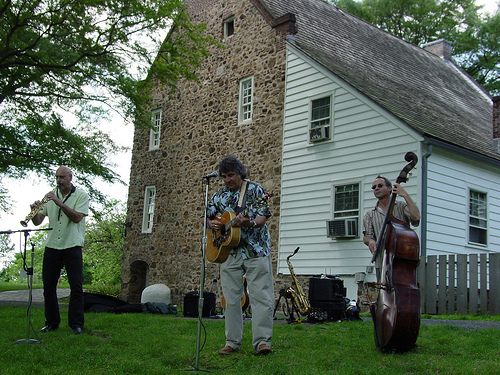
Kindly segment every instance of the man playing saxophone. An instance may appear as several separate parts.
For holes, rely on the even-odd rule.
[[[40,332],[49,332],[57,329],[61,322],[57,294],[57,283],[63,266],[66,270],[71,290],[68,317],[68,324],[75,334],[81,334],[84,324],[83,273],[82,250],[85,232],[85,218],[88,214],[89,199],[86,192],[75,187],[72,183],[72,172],[67,166],[62,166],[57,169],[56,174],[57,189],[48,193],[45,199],[46,203],[32,219],[33,225],[40,225],[45,217],[49,217],[49,226],[54,229],[49,231],[45,245],[42,273],[44,292],[45,313],[46,323]],[[32,211],[37,209],[43,202],[37,201],[31,205]]]

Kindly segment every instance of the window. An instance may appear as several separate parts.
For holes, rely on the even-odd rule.
[[[334,218],[347,217],[359,217],[359,183],[353,183],[355,184],[340,185],[334,186]]]
[[[145,188],[144,210],[143,214],[143,218],[142,233],[151,233],[153,225],[154,212],[155,204],[155,199],[156,191],[155,186],[149,186]]]
[[[359,236],[358,232],[359,212],[359,183],[338,185],[334,186],[334,205],[333,220],[327,221],[327,237],[336,238],[354,238]]]
[[[162,113],[161,109],[157,109],[152,112],[152,119],[151,119],[153,127],[150,129],[150,133],[149,150],[151,150],[158,149],[160,144],[161,121],[161,117]]]
[[[472,190],[469,190],[469,243],[483,245],[487,245],[487,195],[484,193]]]
[[[239,109],[239,123],[247,122],[252,120],[253,102],[253,77],[249,77],[244,79],[240,81]]]
[[[331,96],[321,98],[317,99],[311,101],[311,110],[310,114],[311,118],[309,134],[310,142],[318,142],[328,140],[332,137],[330,136],[331,128]]]
[[[224,38],[227,38],[233,35],[234,33],[234,17],[231,17],[223,21],[223,34]]]

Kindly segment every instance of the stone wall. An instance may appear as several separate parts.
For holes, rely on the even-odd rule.
[[[207,31],[227,48],[213,47],[211,53],[197,73],[200,82],[181,80],[172,98],[159,82],[153,87],[153,108],[162,108],[160,149],[148,151],[149,129],[135,128],[128,203],[127,224],[122,272],[122,298],[134,303],[141,297],[132,292],[135,278],[131,271],[133,262],[145,262],[149,267],[146,284],[164,283],[172,290],[172,303],[181,304],[184,295],[189,291],[199,289],[201,272],[201,246],[203,231],[201,221],[204,205],[204,188],[201,177],[215,170],[220,160],[228,154],[234,154],[245,164],[249,172],[249,178],[262,184],[266,190],[275,194],[270,200],[272,216],[268,221],[272,239],[272,257],[275,270],[278,242],[285,65],[284,30],[291,27],[274,27],[249,0],[189,0],[194,21],[207,23]],[[253,115],[251,123],[238,124],[239,80],[254,75]],[[141,233],[145,186],[156,186],[154,222],[152,233]],[[223,20],[234,15],[235,34],[223,40]],[[213,279],[217,277],[218,266],[207,263],[205,291],[209,289]],[[211,179],[210,196],[222,186],[222,180]],[[282,288],[283,281],[277,280],[276,293]]]

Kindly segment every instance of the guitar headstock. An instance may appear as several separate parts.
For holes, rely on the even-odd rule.
[[[269,198],[273,196],[273,194],[269,192],[266,192],[265,195],[257,199],[252,205],[253,208],[257,208],[263,206]]]
[[[270,192],[266,192],[264,196],[260,199],[264,199],[262,200],[265,201],[269,199],[269,198],[273,196],[274,195]]]

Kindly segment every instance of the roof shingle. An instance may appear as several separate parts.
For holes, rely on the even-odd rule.
[[[492,101],[487,92],[483,89],[453,63],[443,59],[421,48],[406,42],[380,29],[321,0],[259,0],[274,18],[278,18],[289,12],[296,16],[296,27],[295,44],[299,49],[422,134],[500,160],[500,155],[494,152],[492,146]]]

